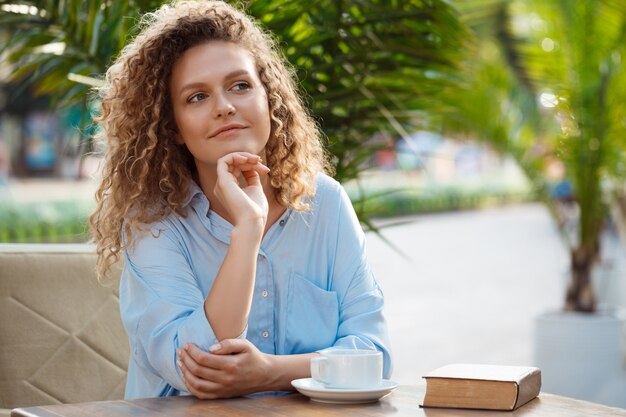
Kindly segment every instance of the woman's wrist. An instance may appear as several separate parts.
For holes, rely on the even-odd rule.
[[[250,219],[252,220],[243,221],[234,226],[231,235],[231,241],[238,240],[259,243],[262,239],[265,226],[265,222],[261,219]]]
[[[291,381],[296,379],[310,377],[310,359],[317,354],[314,353],[310,354],[282,355],[275,355],[267,354],[269,367],[267,383],[267,387],[263,387],[263,390],[278,391],[292,390]]]
[[[260,387],[260,391],[279,391],[284,389],[281,386],[282,376],[282,372],[280,364],[280,360],[278,355],[268,354],[264,354],[268,364],[268,369],[266,369],[266,374],[267,378],[264,382],[262,387]]]

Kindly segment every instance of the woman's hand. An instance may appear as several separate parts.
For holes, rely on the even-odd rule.
[[[256,392],[272,390],[275,382],[276,372],[273,368],[271,355],[260,352],[250,341],[243,339],[225,339],[211,349],[210,353],[202,350],[192,344],[188,344],[184,349],[178,349],[177,354],[179,359],[177,362],[182,374],[185,385],[190,393],[201,399],[210,399],[234,397]]]
[[[262,186],[260,176],[269,173],[269,168],[261,163],[261,158],[257,155],[244,152],[236,152],[225,155],[217,161],[217,180],[214,191],[216,196],[227,211],[231,218],[234,226],[239,226],[250,222],[255,225],[260,225],[264,227],[267,220],[269,205]]]

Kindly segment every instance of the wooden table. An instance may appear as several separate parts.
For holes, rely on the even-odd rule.
[[[375,403],[355,405],[340,405],[316,403],[297,393],[288,395],[201,401],[191,397],[174,397],[154,398],[125,401],[110,401],[34,407],[13,410],[11,417],[120,417],[124,416],[141,417],[179,417],[240,416],[296,417],[303,416],[348,417],[408,416],[445,417],[457,416],[462,417],[583,417],[626,416],[626,410],[608,407],[591,403],[543,393],[537,398],[513,412],[420,408],[424,393],[424,386],[400,386],[394,392]]]

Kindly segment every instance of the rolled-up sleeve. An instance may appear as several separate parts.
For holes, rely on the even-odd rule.
[[[172,387],[182,391],[186,389],[182,381],[176,362],[176,350],[188,343],[192,343],[205,350],[218,341],[205,315],[204,306],[205,299],[181,243],[170,230],[164,227],[156,227],[151,230],[133,234],[134,245],[125,252],[126,261],[120,288],[120,306],[124,323],[129,336],[132,352],[137,365],[160,377]],[[239,337],[245,337],[245,332]]]
[[[383,353],[384,363],[384,377],[388,379],[392,371],[391,351],[386,321],[383,314],[384,300],[383,294],[376,281],[366,259],[365,236],[347,195],[342,188],[341,192],[336,252],[333,273],[333,286],[337,288],[340,295],[340,313],[337,339],[334,346],[347,348],[376,349]]]

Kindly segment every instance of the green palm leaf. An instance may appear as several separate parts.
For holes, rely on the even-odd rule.
[[[424,123],[424,112],[442,107],[441,93],[457,82],[459,53],[468,34],[453,8],[444,0],[317,0],[304,2],[281,0],[255,0],[248,2],[247,10],[278,38],[286,57],[294,66],[310,108],[328,139],[328,148],[336,168],[336,177],[340,182],[357,178],[378,145],[368,141],[376,132],[387,131],[399,136]],[[0,24],[10,31],[10,39],[3,49],[10,52],[14,81],[37,86],[35,91],[55,96],[61,104],[79,104],[87,112],[87,103],[84,99],[91,88],[134,31],[134,23],[141,13],[155,8],[162,2],[147,0],[120,1],[100,0],[72,0],[0,1]],[[19,14],[4,6],[9,4],[27,5],[35,8],[36,14]],[[64,48],[56,53],[46,52],[40,48],[51,43],[63,44]]]

